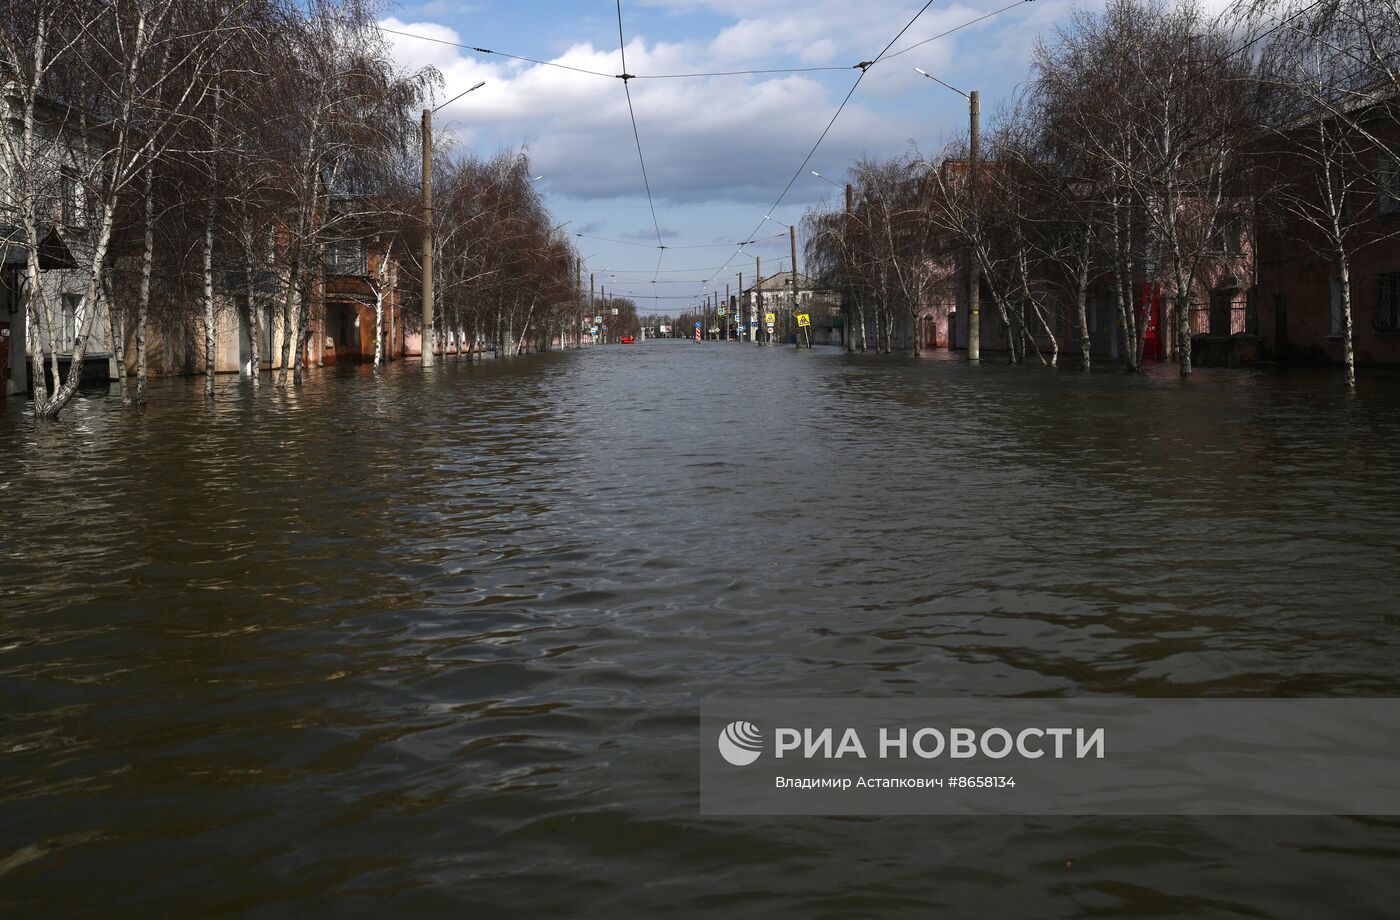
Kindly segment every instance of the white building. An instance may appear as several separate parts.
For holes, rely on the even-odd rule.
[[[750,341],[759,341],[755,333],[764,327],[766,314],[771,313],[775,315],[775,336],[780,337],[795,330],[793,287],[793,272],[777,272],[761,279],[755,284],[740,293],[738,302],[739,320],[748,326]],[[833,313],[839,312],[840,299],[837,293],[817,287],[809,277],[799,272],[796,276],[797,285],[796,302],[797,312],[827,311]]]

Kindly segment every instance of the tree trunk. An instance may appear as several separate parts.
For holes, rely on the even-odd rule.
[[[1340,295],[1343,325],[1343,353],[1346,383],[1348,387],[1354,389],[1356,385],[1356,378],[1353,333],[1353,321],[1351,297],[1351,283],[1349,262],[1344,253],[1339,253],[1338,262],[1338,273],[1340,284]]]
[[[145,172],[144,207],[144,237],[136,325],[137,368],[137,391],[136,400],[139,405],[146,405],[148,397],[147,362],[148,356],[148,326],[154,244],[154,210],[152,184],[152,169],[148,166]]]
[[[300,269],[300,246],[294,243],[292,255],[286,277],[285,291],[283,301],[282,334],[278,387],[285,387],[289,384],[293,347],[295,305],[297,299],[296,294]]]
[[[1192,373],[1191,337],[1189,304],[1190,300],[1189,288],[1184,286],[1178,278],[1178,288],[1175,299],[1178,327],[1178,342],[1180,365],[1180,376],[1189,377]],[[1150,299],[1147,308],[1150,312],[1151,306]]]
[[[118,307],[109,278],[105,276],[103,282],[104,298],[109,316],[108,331],[109,346],[113,357],[121,405],[126,406],[130,404],[130,399],[126,385],[126,374],[124,350],[125,330],[122,311]]]
[[[245,253],[245,265],[250,346],[250,377],[253,389],[258,390],[261,384],[260,376],[261,362],[260,346],[261,328],[260,303],[255,292],[256,262],[256,254],[251,224],[245,211],[243,218],[242,234]]]
[[[215,393],[215,373],[216,327],[212,253],[214,238],[215,206],[211,199],[206,211],[204,231],[202,259],[204,322],[205,340],[205,379],[204,394],[207,400],[213,400]]]
[[[1131,279],[1125,284],[1123,273],[1115,273],[1114,290],[1120,321],[1120,338],[1123,351],[1123,362],[1126,370],[1130,372],[1137,371],[1136,358],[1136,334],[1131,305]]]
[[[1087,295],[1089,286],[1091,233],[1086,230],[1084,247],[1078,267],[1076,308],[1080,332],[1080,340],[1082,369],[1088,372],[1091,368],[1092,356],[1092,341],[1087,319]]]
[[[300,387],[303,383],[303,372],[306,361],[307,348],[310,342],[310,306],[314,289],[319,276],[319,269],[315,277],[301,284],[299,303],[296,312],[296,326],[295,351],[293,357],[293,381],[295,386]],[[318,259],[314,264],[320,265]]]
[[[375,307],[375,346],[373,362],[373,367],[377,370],[381,365],[383,357],[384,328],[386,287],[389,281],[388,261],[392,252],[392,243],[389,243],[381,255],[376,274],[378,275],[376,288]]]
[[[389,317],[389,360],[396,360],[399,345],[398,332],[398,326],[400,319],[400,315],[397,305],[397,263],[391,267],[390,280]]]

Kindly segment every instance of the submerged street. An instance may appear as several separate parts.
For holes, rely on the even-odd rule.
[[[20,399],[0,403],[0,502],[7,511],[0,549],[0,911],[190,915],[473,910],[477,916],[536,915],[897,916],[952,907],[951,916],[1341,916],[1391,913],[1400,821],[1356,818],[699,818],[697,705],[715,697],[1400,696],[1400,409],[1391,375],[1375,371],[1351,394],[1325,370],[1200,371],[1184,382],[1170,364],[1140,376],[969,365],[945,352],[919,360],[709,342],[656,341],[507,360],[313,371],[302,389],[253,391],[228,378],[207,405],[195,380],[157,380],[143,412],[96,393],[75,400],[59,425],[32,424]]]

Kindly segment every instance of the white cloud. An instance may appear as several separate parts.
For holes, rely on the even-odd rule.
[[[706,273],[666,274],[687,266],[717,266],[731,255],[723,248],[681,248],[699,243],[734,240],[749,234],[788,183],[859,73],[852,66],[879,53],[919,6],[914,0],[629,0],[627,70],[638,75],[832,66],[832,72],[681,79],[636,79],[630,86],[659,217],[668,245],[662,277],[704,279]],[[470,50],[391,35],[397,57],[405,67],[432,64],[444,73],[444,99],[484,79],[487,86],[440,111],[438,125],[485,155],[506,146],[528,146],[551,202],[560,204],[559,219],[578,218],[569,231],[645,244],[655,238],[620,80],[474,53]],[[966,129],[966,102],[912,73],[920,65],[959,87],[983,89],[984,111],[994,113],[999,96],[1027,71],[1026,51],[1042,24],[1061,18],[1074,0],[1038,0],[971,29],[934,41],[871,69],[813,161],[802,170],[776,217],[792,223],[806,205],[840,192],[805,173],[814,168],[838,181],[853,158],[903,153],[914,138],[929,155]],[[470,42],[607,75],[620,73],[621,57],[596,16],[584,19],[594,41],[512,47],[510,40],[472,31]],[[931,7],[893,48],[897,51],[1006,4],[1006,0],[962,0],[949,7]],[[590,265],[632,269],[638,290],[649,284],[655,252],[595,240],[580,240]],[[754,254],[762,254],[766,270],[788,254],[785,238],[754,245],[730,263],[721,284],[737,271],[752,272]],[[440,22],[385,19],[388,28],[453,41],[462,38]],[[688,289],[678,283],[664,290],[674,296]],[[505,1],[482,5],[501,13]],[[418,6],[419,16],[438,17]]]
[[[775,197],[817,137],[840,98],[824,82],[805,74],[767,77],[635,80],[629,84],[653,190],[661,203]],[[626,99],[621,81],[557,68],[477,56],[465,50],[390,34],[397,58],[406,66],[433,65],[443,72],[446,98],[483,79],[488,85],[442,109],[437,120],[446,128],[456,127],[467,142],[529,143],[538,170],[550,176],[552,191],[578,198],[606,198],[639,194],[642,184]],[[848,158],[864,151],[874,137],[898,136],[898,119],[875,114],[853,103],[826,141],[827,156]],[[640,38],[628,42],[628,68],[639,75],[684,71],[693,66],[687,47],[680,43],[648,44]],[[577,44],[552,60],[556,63],[609,74],[620,66],[615,51]],[[406,23],[386,19],[386,28],[457,42],[451,29],[431,23]]]

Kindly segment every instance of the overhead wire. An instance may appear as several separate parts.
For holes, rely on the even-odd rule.
[[[741,247],[702,284],[709,284],[741,254],[743,246],[784,235],[756,238],[763,224],[782,203],[832,130],[872,66],[980,23],[1032,0],[1019,0],[892,53],[890,49],[906,34],[932,5],[934,0],[927,0],[873,59],[848,67],[781,68],[665,74],[637,75],[628,73],[621,0],[615,0],[622,74],[613,74],[529,57],[376,25],[381,32],[465,49],[479,53],[588,75],[622,80],[631,124],[659,253],[652,280],[654,285],[661,274],[665,251],[669,248],[717,248],[730,245]],[[630,81],[634,79],[673,79],[828,72],[844,71],[857,68],[860,72],[822,131],[765,216],[742,243],[667,246],[663,239],[633,101],[630,92]],[[629,245],[651,245],[628,241],[574,234],[579,237]],[[671,271],[711,271],[707,269],[679,269]]]
[[[752,245],[785,236],[787,234],[776,234],[772,236],[741,241],[700,244],[672,244],[664,247],[671,250],[715,248],[731,248]],[[570,234],[578,238],[646,248],[658,248],[653,244],[636,240],[629,240],[604,237],[581,233]]]
[[[384,33],[464,49],[487,55],[609,79],[620,79],[621,75],[490,49],[469,44],[388,27],[376,23],[375,28]],[[827,66],[674,73],[644,74],[628,74],[629,79],[648,80],[665,80],[740,76],[816,73],[845,71],[861,65]]]
[[[889,54],[882,54],[877,60],[887,60],[900,56],[913,50],[985,21],[1024,3],[1034,2],[1034,0],[1013,0],[1015,1],[1005,6],[963,23],[955,27]]]
[[[890,48],[909,30],[932,4],[934,0],[928,0],[873,59],[857,65],[860,73],[825,127],[774,203],[754,230],[755,235],[780,205],[809,164],[845,109],[871,67],[886,59]],[[1034,0],[1017,0],[1012,4],[962,24],[923,42],[933,41],[969,27],[1024,3],[1034,2]],[[732,263],[734,256],[720,269],[721,272]]]
[[[619,43],[622,67],[620,78],[623,82],[628,108],[645,188],[653,220],[659,254],[656,272],[658,275],[666,246],[663,239],[656,210],[633,102],[630,92],[630,75],[627,70],[626,49],[621,4],[621,0],[616,0],[616,8]]]
[[[375,27],[380,31],[385,33],[469,50],[488,55],[506,58],[523,62],[595,76],[612,79],[615,75],[551,61],[546,61],[485,48],[445,39],[392,29],[376,23]]]

